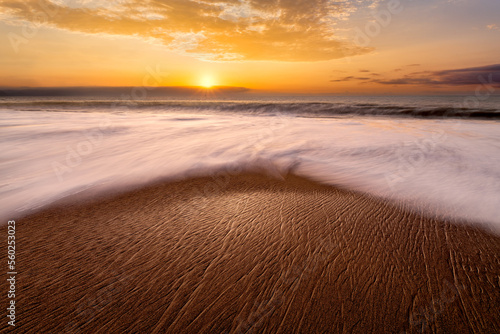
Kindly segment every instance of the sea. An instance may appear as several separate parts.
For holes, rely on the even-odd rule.
[[[133,188],[160,181],[185,179],[197,176],[233,177],[242,172],[259,172],[278,177],[291,173],[319,182],[382,197],[391,201],[409,203],[414,209],[445,216],[500,233],[500,95],[478,96],[473,94],[438,96],[284,96],[256,95],[233,98],[229,97],[205,96],[142,99],[91,97],[0,97],[0,218],[6,221],[43,208],[60,199],[93,189],[108,190]],[[213,190],[205,189],[198,196],[211,196]]]

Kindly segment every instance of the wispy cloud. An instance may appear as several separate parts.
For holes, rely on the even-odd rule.
[[[352,76],[348,76],[340,79],[330,80],[330,82],[340,82],[351,81],[358,80],[362,81],[369,80],[371,79],[367,77],[358,77]]]
[[[500,63],[494,65],[457,69],[438,71],[423,71],[410,73],[398,78],[384,78],[384,75],[376,73],[370,73],[371,77],[346,76],[338,79],[329,80],[331,82],[337,82],[358,81],[361,83],[371,82],[386,85],[427,85],[436,86],[440,85],[451,86],[460,86],[475,85],[486,82],[495,86],[500,86]],[[404,67],[413,67],[420,66],[419,64],[411,64]],[[393,70],[393,72],[399,72],[403,70],[400,68]],[[358,72],[370,72],[367,70],[361,70]]]
[[[381,84],[392,85],[438,85],[459,86],[476,85],[482,82],[481,80],[497,86],[500,85],[500,64],[486,66],[448,70],[417,72],[406,75],[404,77],[392,79],[379,79],[371,81]]]
[[[186,53],[202,59],[211,60],[266,60],[289,61],[317,61],[335,59],[366,53],[372,49],[360,47],[347,41],[334,38],[336,22],[344,19],[361,6],[367,7],[378,2],[365,0],[346,0],[342,1],[320,0],[297,1],[239,0],[121,0],[117,1],[75,0],[29,0],[21,2],[6,0],[0,0],[0,11],[11,19],[7,21],[23,20],[67,30],[95,34],[135,36],[154,40],[165,45],[173,50]]]

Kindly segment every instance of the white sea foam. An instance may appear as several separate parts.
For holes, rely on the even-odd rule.
[[[91,186],[102,185],[110,187],[139,185],[161,178],[181,178],[237,166],[243,169],[261,168],[276,174],[292,170],[297,174],[329,184],[338,185],[399,200],[411,200],[415,205],[446,213],[449,209],[467,220],[482,223],[500,233],[500,134],[498,121],[398,119],[368,117],[332,118],[307,118],[295,116],[169,112],[165,113],[140,112],[57,112],[0,110],[1,140],[0,180],[1,217],[5,219],[19,215]]]

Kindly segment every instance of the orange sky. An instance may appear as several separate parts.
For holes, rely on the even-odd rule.
[[[160,86],[219,85],[245,87],[260,90],[301,93],[414,93],[470,91],[481,81],[477,78],[495,72],[500,53],[500,20],[500,0],[483,0],[480,7],[474,0],[423,0],[419,2],[404,0],[375,1],[371,0],[328,1],[324,0],[293,1],[241,0],[152,0],[148,1],[128,0],[113,1],[101,0],[33,0],[13,2],[0,0],[0,32],[2,47],[0,54],[0,86],[141,86],[152,70],[161,72]]]

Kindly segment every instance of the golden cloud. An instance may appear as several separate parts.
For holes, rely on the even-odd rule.
[[[335,38],[334,32],[335,20],[352,10],[352,4],[347,0],[342,1],[320,0],[283,0],[279,1],[257,0],[153,0],[146,1],[132,0],[111,1],[107,0],[30,0],[21,2],[0,0],[0,11],[14,20],[21,20],[72,31],[96,34],[109,34],[141,37],[156,40],[174,50],[192,55],[197,58],[209,60],[321,61],[341,58],[365,53],[371,50]]]

